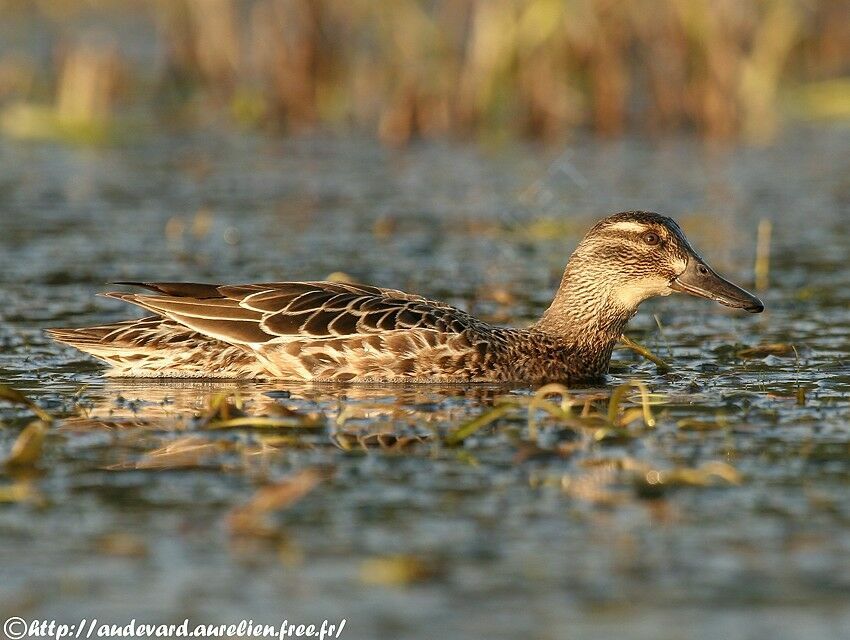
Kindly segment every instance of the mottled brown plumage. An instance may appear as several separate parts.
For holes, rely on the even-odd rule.
[[[607,372],[611,351],[642,300],[679,290],[760,312],[760,301],[716,275],[692,249],[675,221],[651,212],[625,212],[608,217],[593,227],[572,255],[555,298],[538,323],[526,329],[495,327],[447,304],[396,290],[336,282],[286,282],[234,285],[183,283],[119,283],[141,286],[153,293],[108,293],[104,295],[139,305],[155,315],[100,327],[50,330],[56,340],[83,350],[113,365],[110,374],[119,376],[275,378],[322,381],[447,382],[507,381],[537,383],[549,381],[579,382],[599,378]]]

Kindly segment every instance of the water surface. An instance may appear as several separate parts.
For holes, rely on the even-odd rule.
[[[848,348],[850,265],[850,131],[806,129],[763,149],[706,149],[696,141],[577,143],[566,150],[422,145],[391,152],[364,140],[320,137],[273,140],[246,137],[167,135],[102,150],[6,143],[0,147],[0,377],[62,418],[51,430],[37,476],[3,475],[4,486],[29,481],[36,498],[0,506],[0,613],[33,618],[178,621],[187,616],[202,622],[348,619],[345,638],[495,637],[788,638],[838,637],[850,623],[850,457]],[[621,350],[608,388],[579,391],[604,412],[606,395],[619,383],[640,379],[652,391],[657,427],[630,426],[635,438],[597,441],[592,429],[578,434],[541,415],[538,446],[529,445],[527,412],[515,411],[456,447],[446,446],[444,435],[503,400],[529,397],[532,388],[487,386],[341,387],[305,384],[106,380],[95,361],[44,339],[42,328],[118,321],[136,312],[115,301],[94,297],[111,280],[251,281],[322,278],[340,270],[357,280],[445,299],[499,323],[527,324],[546,307],[568,255],[590,223],[609,212],[634,208],[658,210],[677,217],[695,245],[720,272],[750,285],[758,221],[769,218],[775,228],[766,313],[756,317],[678,295],[645,305],[628,330],[674,366],[667,374]],[[262,533],[234,527],[234,514],[262,488],[306,472],[318,472],[323,480],[298,502],[267,515]],[[290,415],[315,425],[304,429],[204,429],[197,419],[216,395],[238,393],[249,415]],[[7,452],[30,416],[25,409],[1,406],[0,451]],[[655,486],[645,480],[714,467],[737,475],[688,486],[670,481]],[[173,443],[202,447],[198,456],[158,464],[151,452]],[[767,343],[794,345],[783,353],[743,359],[741,349]]]

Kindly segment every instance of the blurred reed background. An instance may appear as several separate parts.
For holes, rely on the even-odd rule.
[[[215,124],[294,133],[315,128],[375,133],[386,144],[399,145],[417,138],[458,137],[497,141],[517,137],[560,142],[579,130],[612,137],[626,132],[661,133],[691,130],[711,140],[770,141],[786,118],[848,118],[850,112],[850,4],[845,0],[139,0],[0,0],[3,32],[17,34],[0,46],[0,123],[6,135],[99,140],[110,137],[120,113],[187,126]],[[33,29],[38,37],[20,36]]]

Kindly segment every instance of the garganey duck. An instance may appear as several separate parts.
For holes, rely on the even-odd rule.
[[[237,285],[182,283],[115,283],[142,286],[153,293],[110,292],[103,295],[137,305],[155,314],[139,319],[88,328],[49,330],[51,337],[112,364],[109,375],[141,377],[214,377],[366,382],[582,382],[602,378],[607,372],[612,351],[642,301],[680,291],[758,314],[765,308],[759,299],[716,274],[695,251],[675,221],[656,213],[631,211],[608,216],[592,227],[571,256],[553,301],[538,322],[527,328],[496,327],[447,304],[397,290],[337,282],[283,282]]]

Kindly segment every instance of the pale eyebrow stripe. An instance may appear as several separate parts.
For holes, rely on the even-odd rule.
[[[638,233],[646,231],[647,227],[642,224],[634,222],[623,221],[612,224],[607,228],[610,230],[628,232]]]

